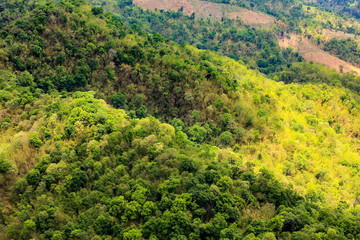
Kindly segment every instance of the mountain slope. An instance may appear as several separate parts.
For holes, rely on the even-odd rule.
[[[308,39],[303,39],[297,35],[293,34],[285,37],[279,38],[279,43],[281,47],[288,48],[292,48],[303,56],[306,61],[310,62],[310,61],[319,63],[336,70],[339,72],[352,72],[358,76],[360,73],[360,69],[356,67],[348,62],[342,60],[321,49],[321,48],[317,46]]]
[[[65,95],[41,95],[34,104],[24,111],[19,111],[23,117],[20,123],[33,125],[29,131],[20,131],[10,143],[10,149],[24,147],[30,148],[34,158],[40,161],[22,178],[18,179],[10,192],[10,202],[2,200],[0,219],[0,238],[5,239],[103,239],[111,236],[126,239],[167,239],[171,238],[214,239],[224,238],[235,239],[249,238],[262,239],[314,236],[321,234],[323,239],[343,239],[356,237],[360,230],[356,223],[359,219],[356,209],[344,210],[348,207],[344,203],[336,209],[320,208],[305,201],[292,190],[283,186],[265,168],[256,174],[250,165],[245,166],[236,153],[207,145],[198,145],[188,140],[185,134],[171,126],[152,118],[132,119],[122,110],[111,109],[103,101],[93,98],[93,93],[77,93]],[[8,187],[16,169],[13,165],[6,173],[2,172],[2,189]],[[2,136],[14,133],[15,128],[2,132]],[[28,111],[32,111],[32,117],[23,115]]]
[[[178,0],[164,2],[157,0],[152,0],[140,1],[133,1],[134,5],[139,6],[145,9],[152,9],[177,11],[180,9],[186,14],[195,18],[214,18],[220,20],[224,18],[235,19],[239,19],[251,27],[269,28],[278,35],[280,46],[285,46],[299,52],[307,61],[311,61],[323,64],[340,72],[340,65],[343,72],[352,72],[358,76],[360,70],[357,66],[357,60],[348,62],[349,58],[343,57],[343,54],[329,55],[333,52],[326,53],[319,48],[325,48],[321,42],[333,37],[335,30],[340,32],[335,34],[335,38],[342,37],[346,37],[357,38],[353,31],[357,31],[359,24],[357,21],[354,22],[348,19],[343,19],[336,15],[321,10],[317,8],[304,6],[295,1],[288,6],[284,6],[271,10],[266,7],[259,5],[252,10],[258,9],[273,14],[276,18],[257,11],[252,11],[248,9],[239,7],[240,3],[232,4],[215,3],[203,1],[176,1]],[[289,40],[287,44],[283,44],[283,40],[288,38],[297,39],[303,39],[307,42],[303,44]],[[109,2],[103,2],[108,9],[112,9]],[[340,29],[351,33],[343,33],[344,36],[342,36]],[[316,49],[309,53],[309,47]],[[120,10],[113,9],[112,12],[119,12]],[[289,9],[293,9],[293,14],[290,13]],[[92,1],[92,3],[97,3],[100,1]],[[355,30],[350,32],[350,28]]]
[[[241,152],[250,149],[246,158],[253,160],[263,155],[262,143],[269,142],[274,143],[279,151],[284,153],[281,163],[290,162],[296,177],[301,176],[306,183],[313,183],[319,188],[326,187],[328,193],[334,192],[334,196],[329,195],[330,204],[341,200],[339,187],[347,192],[342,199],[351,202],[355,201],[358,179],[357,175],[348,180],[346,186],[336,180],[340,172],[346,172],[346,176],[352,176],[353,168],[351,164],[345,164],[346,171],[342,169],[343,162],[358,161],[359,111],[358,97],[349,91],[320,85],[286,85],[269,80],[250,70],[236,61],[188,46],[181,46],[171,43],[166,43],[160,35],[149,35],[139,30],[128,29],[110,15],[107,19],[105,14],[95,18],[88,5],[80,6],[77,15],[49,5],[36,10],[24,19],[19,19],[16,25],[10,25],[4,29],[8,35],[3,51],[9,52],[2,64],[13,70],[16,75],[4,76],[18,86],[27,87],[33,92],[44,91],[50,93],[55,90],[64,91],[93,89],[97,92],[97,96],[104,97],[116,107],[130,110],[130,115],[141,118],[151,114],[172,124],[189,135],[190,139],[198,143],[207,143],[227,147],[234,147]],[[23,40],[23,29],[15,27],[35,20],[44,15],[48,17],[39,33],[32,35],[33,41]],[[300,138],[295,141],[329,152],[324,155],[310,155],[297,148],[297,143],[289,153],[287,144],[278,140],[283,138],[290,141],[295,135]],[[315,175],[320,169],[316,161],[322,161],[329,176],[330,183],[318,181]],[[23,95],[9,101],[14,106],[25,106],[33,101],[31,96]],[[259,166],[268,165],[279,159],[276,155],[266,154],[269,156],[259,159]],[[342,138],[339,151],[333,151],[333,145],[325,145],[333,138]],[[283,170],[275,169],[279,177],[284,177],[294,183],[292,175]],[[57,14],[68,18],[64,24],[52,16]],[[291,95],[297,96],[290,105],[286,104]],[[315,139],[310,141],[308,133],[314,131]],[[77,28],[71,30],[72,22],[78,22]],[[16,124],[16,118],[5,121]],[[343,157],[348,155],[353,156],[352,160]],[[41,49],[40,54],[33,51]],[[308,161],[307,167],[301,167]],[[294,152],[301,155],[294,157]],[[313,177],[303,177],[309,174]]]
[[[9,22],[2,20],[0,51],[0,64],[5,70],[0,71],[0,127],[0,179],[1,189],[0,239],[99,239],[111,236],[124,239],[166,239],[170,238],[211,239],[225,238],[302,239],[318,237],[324,239],[356,239],[360,233],[358,222],[359,210],[359,135],[359,97],[354,91],[344,88],[338,82],[333,86],[318,83],[286,84],[268,79],[237,61],[183,44],[178,45],[165,39],[159,34],[150,35],[136,25],[128,26],[111,14],[80,1],[63,1],[56,3],[41,4],[19,16],[15,6]],[[323,80],[311,73],[300,78],[310,77],[315,82]],[[106,101],[117,107],[125,110],[111,108]]]
[[[354,18],[359,19],[360,17],[359,6],[359,2],[355,0],[337,0],[333,1],[315,0],[307,0],[304,2],[308,2],[310,3],[319,5],[329,9],[331,9],[342,14],[354,17]]]

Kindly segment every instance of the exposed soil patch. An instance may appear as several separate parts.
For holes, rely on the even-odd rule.
[[[334,56],[333,56],[321,49],[309,40],[307,38],[303,38],[294,34],[285,37],[279,38],[279,45],[284,48],[292,48],[297,51],[303,56],[306,61],[311,61],[325,65],[338,71],[349,72],[355,72],[355,74],[360,75],[360,69],[347,62],[340,59]]]
[[[133,4],[141,7],[146,9],[155,10],[155,9],[160,10],[171,10],[176,11],[183,7],[185,13],[190,15],[194,12],[194,8],[193,7],[188,0],[175,0],[177,1],[171,0],[133,0]]]
[[[270,16],[265,14],[252,11],[240,7],[227,4],[221,4],[203,1],[191,0],[134,0],[133,4],[139,6],[146,9],[156,10],[154,9],[163,10],[169,10],[176,11],[182,8],[184,13],[188,15],[195,13],[195,18],[215,18],[219,20],[223,17],[234,19],[241,19],[244,23],[254,27],[270,28],[276,25],[276,19]]]
[[[276,19],[268,15],[261,13],[254,12],[247,9],[241,9],[241,11],[237,12],[233,12],[229,13],[229,17],[227,18],[236,19],[240,19],[247,24],[251,26],[258,26],[263,27],[270,28],[276,25]]]
[[[218,4],[210,2],[203,1],[189,0],[187,1],[191,3],[192,7],[193,5],[192,14],[194,11],[195,15],[195,18],[215,18],[219,20],[221,20],[222,17],[226,17],[226,13],[233,8],[235,9],[238,7],[224,4]]]

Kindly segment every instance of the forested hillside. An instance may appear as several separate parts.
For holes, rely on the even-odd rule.
[[[340,13],[345,15],[355,17],[353,18],[360,19],[359,2],[356,0],[335,0],[331,1],[323,0],[307,0],[305,1],[319,6],[322,6]]]
[[[302,61],[302,57],[288,49],[281,49],[277,43],[276,35],[269,30],[251,28],[241,21],[227,18],[223,18],[220,22],[216,19],[207,18],[196,19],[195,14],[189,17],[181,11],[174,12],[170,11],[164,11],[160,12],[145,10],[131,5],[127,5],[125,1],[103,1],[93,0],[91,2],[113,12],[120,17],[121,21],[131,24],[136,24],[140,26],[145,30],[152,33],[159,33],[178,43],[185,42],[195,46],[200,49],[208,49],[230,57],[236,60],[241,60],[253,69],[257,69],[266,74],[277,72],[286,68],[288,64],[295,62]]]
[[[119,16],[122,21],[132,24],[138,24],[148,31],[153,33],[157,32],[179,43],[185,41],[200,48],[209,49],[236,59],[242,59],[249,67],[258,69],[265,74],[274,73],[282,70],[293,63],[304,59],[308,62],[314,62],[322,64],[341,72],[351,73],[356,75],[360,75],[359,56],[350,54],[351,51],[358,51],[358,37],[360,24],[358,20],[342,16],[325,8],[305,4],[301,1],[229,1],[171,0],[136,0],[132,1],[120,0],[90,0],[94,4],[103,7]],[[333,41],[341,41],[345,44],[335,49]],[[145,12],[137,7],[150,10]]]
[[[13,113],[21,114],[20,126],[13,128],[9,126],[2,133],[7,153],[3,153],[1,163],[2,190],[8,191],[2,194],[0,235],[1,239],[104,239],[110,236],[120,239],[244,239],[299,239],[318,237],[325,239],[355,239],[360,232],[358,211],[343,201],[334,209],[321,208],[307,201],[292,190],[282,184],[266,169],[256,171],[251,164],[244,164],[239,154],[207,145],[199,145],[189,140],[183,132],[153,118],[133,119],[122,110],[111,109],[102,101],[94,98],[92,93],[77,92],[73,94],[40,95],[34,104],[28,105],[27,109],[12,108],[12,117],[18,116]]]
[[[330,52],[350,62],[352,62],[358,65],[360,64],[360,49],[358,45],[357,41],[350,39],[342,40],[344,39],[331,39],[330,41],[325,43],[325,49]]]
[[[1,3],[0,16],[0,239],[356,239],[360,238],[360,173],[360,117],[359,78],[352,75],[344,75],[312,63],[296,63],[277,69],[272,81],[257,71],[251,70],[242,62],[182,43],[174,43],[158,33],[147,33],[152,24],[143,26],[140,14],[138,24],[130,24],[120,17],[80,0],[46,1],[25,1],[15,0]],[[212,25],[214,31],[239,26],[240,32],[246,29],[235,20]],[[271,46],[272,39],[264,40],[261,30],[251,30],[258,41]],[[248,51],[261,49],[249,40]],[[189,19],[180,13],[176,18],[183,19],[185,24]],[[284,52],[272,46],[273,51],[281,56]],[[143,13],[150,17],[157,14],[135,10]]]

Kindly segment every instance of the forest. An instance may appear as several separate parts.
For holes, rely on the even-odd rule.
[[[323,71],[318,71],[316,79],[306,78],[309,81],[313,81],[317,82],[321,81],[332,84],[340,84],[358,92],[360,83],[360,78],[353,74],[337,74],[333,71],[316,64],[312,65],[305,64],[302,56],[290,48],[281,49],[277,41],[277,37],[284,34],[287,30],[276,27],[273,29],[254,28],[247,25],[240,20],[236,20],[224,18],[220,21],[209,18],[205,19],[196,19],[194,15],[189,16],[180,11],[156,11],[144,10],[138,7],[131,5],[131,2],[120,0],[107,1],[99,0],[91,0],[91,2],[97,6],[102,6],[106,9],[114,13],[121,21],[130,25],[141,26],[142,29],[154,34],[158,33],[180,44],[190,44],[195,46],[200,49],[207,49],[243,62],[249,68],[258,70],[274,80],[283,78],[283,73],[286,72],[296,76],[299,72],[291,65],[304,65],[300,68],[305,76],[312,68],[323,69]],[[359,65],[359,46],[357,41],[352,39],[336,39],[334,38],[327,42],[319,44],[325,50],[342,59],[356,65]],[[308,23],[304,22],[301,29],[295,31],[309,31]],[[321,74],[329,75],[331,73],[333,78],[321,77]],[[311,24],[319,27],[322,23],[314,23],[312,18]],[[293,17],[294,22],[300,18]],[[290,82],[289,78],[286,82]]]
[[[344,15],[353,17],[359,20],[360,16],[359,7],[359,2],[355,0],[338,0],[332,1],[320,0],[316,0],[313,4],[331,9],[332,10]]]
[[[162,11],[158,12],[146,10],[126,4],[126,1],[118,0],[112,4],[107,1],[92,0],[93,4],[102,5],[107,9],[115,13],[122,21],[132,25],[138,25],[148,32],[153,33],[159,33],[167,38],[180,44],[185,43],[193,45],[200,49],[207,49],[237,60],[241,60],[253,69],[257,69],[263,73],[267,74],[281,71],[287,67],[290,63],[302,61],[302,57],[299,54],[288,49],[283,50],[278,45],[275,33],[267,29],[260,29],[250,28],[240,20],[236,20],[225,18],[220,21],[212,19],[196,19],[194,14],[190,16],[185,15],[182,11]]]
[[[240,22],[226,19],[218,23],[205,20],[195,20],[178,12],[157,13],[126,7],[121,14],[114,14],[97,5],[93,6],[83,0],[37,1],[9,0],[0,4],[0,239],[122,239],[129,240],[152,239],[268,239],[360,239],[360,233],[360,118],[359,77],[336,72],[318,64],[301,62],[301,56],[291,51],[281,50],[275,43],[274,36],[263,30],[249,29]],[[224,40],[238,43],[241,54],[224,44],[215,49],[216,43]],[[170,28],[181,22],[184,34],[177,34]],[[208,31],[216,32],[214,38],[203,44]]]

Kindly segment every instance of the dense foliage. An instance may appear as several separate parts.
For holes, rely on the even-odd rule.
[[[17,180],[11,191],[11,200],[17,203],[16,208],[6,214],[4,208],[1,215],[1,239],[103,239],[111,236],[121,239],[221,239],[305,239],[312,239],[311,236],[317,236],[323,239],[338,239],[355,238],[360,234],[359,217],[357,210],[345,210],[349,207],[344,203],[332,211],[308,203],[293,191],[283,186],[265,168],[256,174],[250,165],[243,165],[238,154],[206,145],[196,145],[187,138],[186,134],[153,118],[132,119],[121,110],[111,109],[101,101],[93,98],[92,93],[76,92],[72,96],[60,95],[42,95],[28,110],[22,112],[23,118],[34,122],[30,132],[29,146],[39,161],[24,177]],[[16,144],[28,145],[22,140],[25,136],[20,131],[16,136]],[[5,179],[11,179],[12,169],[1,175]],[[10,183],[3,180],[1,183],[3,188]]]
[[[345,74],[339,73],[334,70],[331,70],[319,64],[309,63],[296,63],[283,71],[276,74],[275,79],[287,83],[304,83],[308,82],[319,83],[324,83],[335,86],[343,86],[350,89],[359,94],[360,92],[360,77],[350,74]]]
[[[331,40],[325,43],[325,49],[334,55],[339,57],[340,58],[345,60],[357,64],[355,65],[360,65],[360,49],[357,41],[352,39],[331,39]]]
[[[88,5],[81,1],[65,0],[57,3],[36,1],[9,1],[1,10],[0,69],[0,239],[272,239],[356,239],[360,237],[359,212],[360,197],[359,144],[360,108],[356,93],[331,82],[332,76],[339,78],[344,75],[333,75],[323,79],[312,70],[313,65],[288,66],[299,73],[300,79],[293,75],[280,80],[292,82],[316,82],[301,85],[276,82],[248,69],[240,62],[183,44],[179,45],[169,41],[159,34],[149,34],[138,25],[128,25],[101,8]],[[356,86],[348,86],[340,79],[347,88],[356,90]]]
[[[335,0],[331,1],[323,0],[317,0],[314,2],[318,5],[328,8],[340,13],[346,15],[353,17],[357,19],[360,19],[359,2],[355,0]]]
[[[243,112],[243,118],[234,119],[231,112],[236,110],[231,109],[217,112],[211,111],[206,114],[205,109],[211,106],[221,109],[229,107],[220,98],[221,94],[226,94],[237,91],[239,77],[230,72],[219,57],[204,51],[199,51],[185,45],[179,46],[168,42],[159,34],[149,35],[136,27],[128,28],[111,15],[95,18],[93,13],[85,10],[73,15],[74,7],[66,2],[62,2],[63,8],[59,8],[54,4],[44,5],[34,10],[27,16],[3,28],[2,33],[4,37],[2,44],[2,65],[19,72],[16,78],[17,85],[34,89],[40,89],[45,92],[57,91],[72,91],[76,89],[101,89],[100,95],[111,101],[115,107],[131,110],[132,116],[144,117],[149,113],[171,121],[174,117],[177,125],[186,127],[199,142],[210,140],[220,135],[222,131],[229,130],[231,120],[233,129],[254,128],[253,118],[250,113]],[[208,87],[215,94],[209,98],[207,93],[202,91]],[[201,123],[201,129],[197,122]],[[195,124],[194,129],[190,127]],[[38,30],[32,27],[37,26]]]

